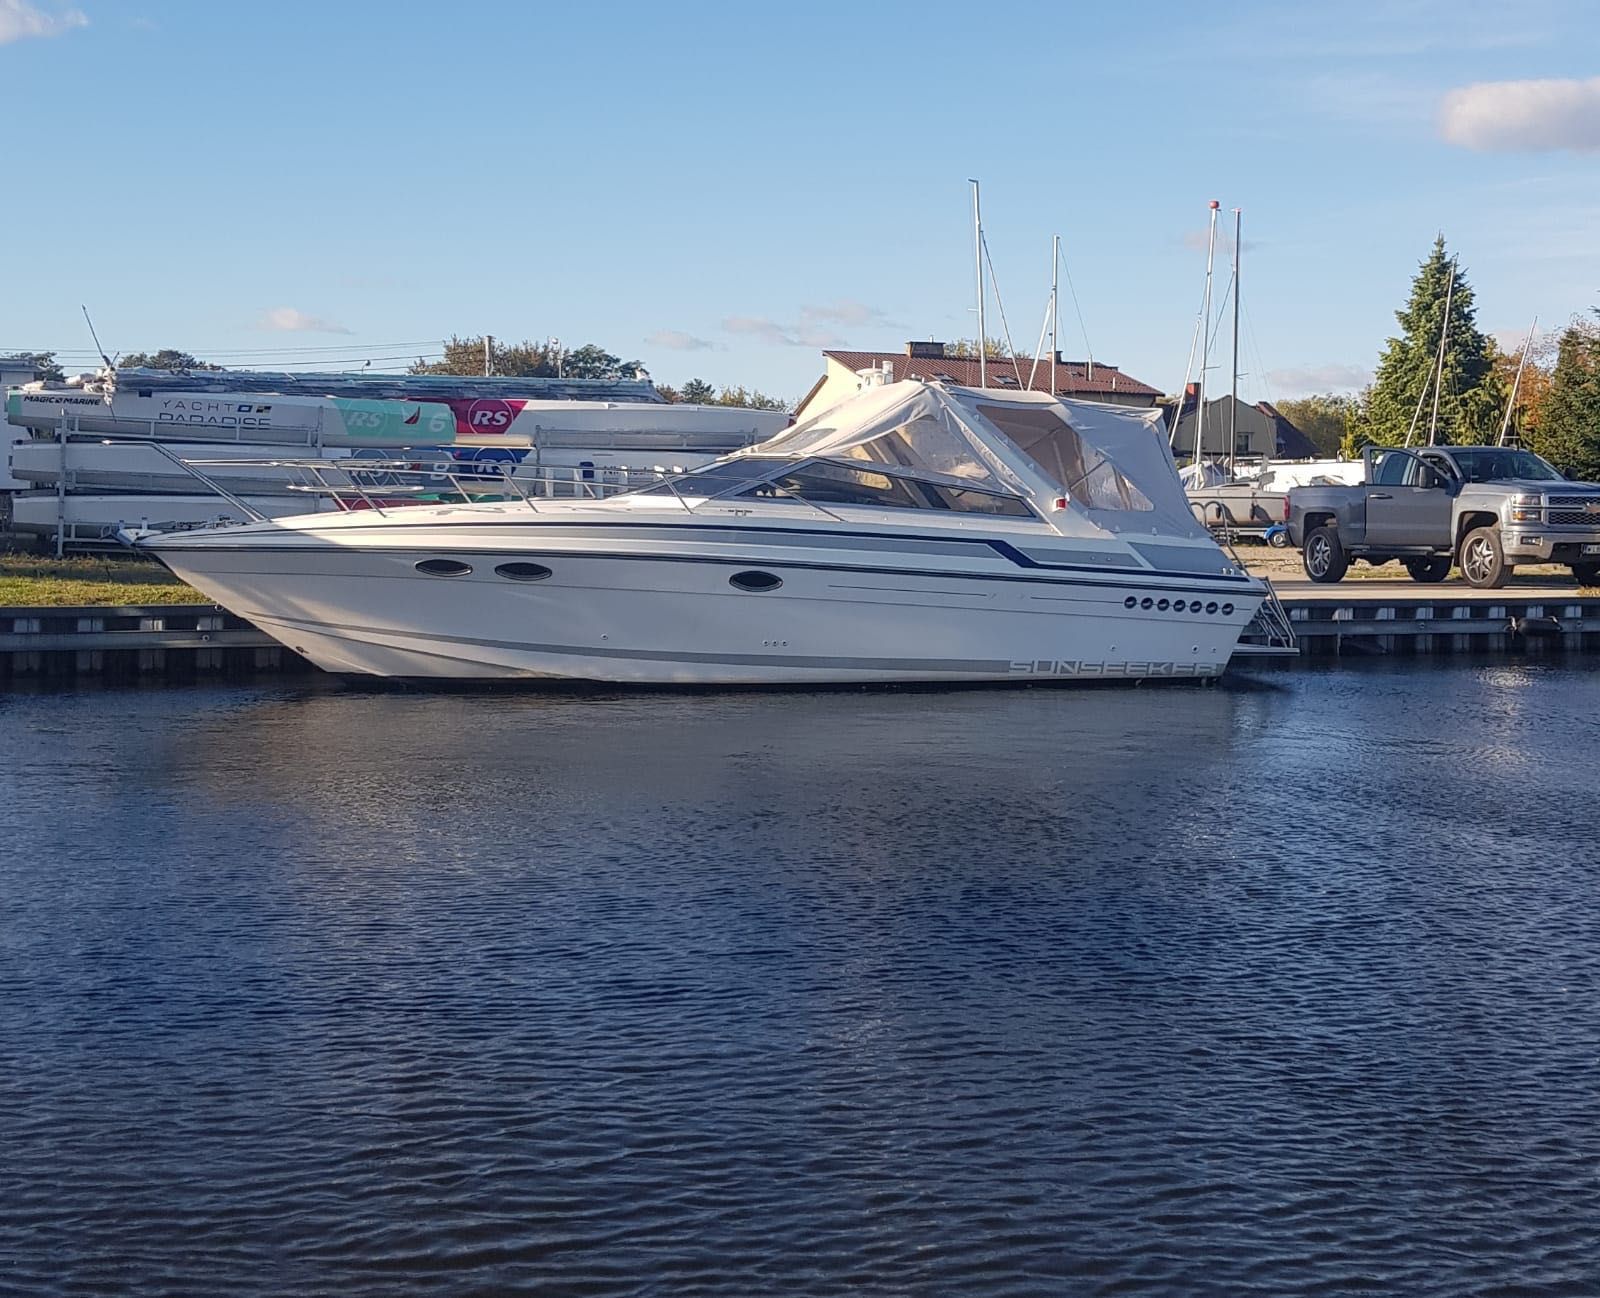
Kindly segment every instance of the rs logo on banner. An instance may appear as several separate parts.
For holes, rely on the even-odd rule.
[[[508,433],[527,402],[523,399],[455,398],[446,402],[455,417],[457,435],[496,435]]]
[[[508,401],[497,399],[481,399],[473,402],[467,410],[467,423],[470,431],[486,433],[503,432],[509,428],[517,412]]]

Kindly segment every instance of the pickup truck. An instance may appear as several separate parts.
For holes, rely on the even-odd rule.
[[[1368,447],[1361,485],[1297,487],[1291,490],[1288,526],[1292,543],[1301,549],[1306,575],[1315,583],[1341,581],[1354,559],[1378,565],[1398,558],[1412,578],[1420,582],[1444,581],[1454,563],[1470,585],[1485,589],[1502,587],[1517,563],[1566,563],[1582,584],[1600,584],[1600,484],[1569,481],[1539,456],[1524,449],[1477,446],[1449,446],[1416,449]]]

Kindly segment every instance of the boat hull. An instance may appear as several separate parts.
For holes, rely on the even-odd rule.
[[[774,561],[773,556],[721,557],[515,549],[230,548],[179,543],[150,545],[177,575],[327,670],[340,673],[445,680],[542,679],[645,685],[768,685],[849,683],[1207,679],[1221,674],[1262,596],[1257,583],[1177,576],[1030,576],[1020,573],[887,570],[862,563]],[[442,554],[472,570],[456,576],[424,576],[415,565]],[[779,580],[772,590],[744,591],[730,579],[753,570]],[[532,581],[502,576],[506,564],[548,566],[550,576]]]

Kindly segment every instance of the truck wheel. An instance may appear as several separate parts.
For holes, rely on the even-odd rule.
[[[1267,533],[1267,539],[1270,546],[1274,548],[1287,548],[1291,543],[1287,529],[1280,529]]]
[[[1407,571],[1413,580],[1423,583],[1435,583],[1445,581],[1452,566],[1451,556],[1445,556],[1408,558],[1403,561]]]
[[[1575,563],[1571,567],[1574,576],[1580,586],[1591,587],[1600,586],[1600,563]]]
[[[1498,526],[1478,527],[1467,533],[1461,543],[1458,562],[1463,575],[1469,584],[1479,589],[1498,589],[1506,583],[1510,569],[1506,562]]]
[[[1339,582],[1348,572],[1349,561],[1336,530],[1332,527],[1323,526],[1315,529],[1306,537],[1303,552],[1304,570],[1311,581],[1321,584],[1329,584]]]

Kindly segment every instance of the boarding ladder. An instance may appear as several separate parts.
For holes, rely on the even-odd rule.
[[[1253,618],[1241,634],[1235,653],[1239,655],[1260,656],[1293,656],[1299,653],[1297,639],[1290,619],[1269,577],[1259,576],[1266,589],[1266,595]],[[1243,573],[1248,569],[1236,550],[1230,536],[1217,537],[1219,545],[1232,560],[1237,570]]]

